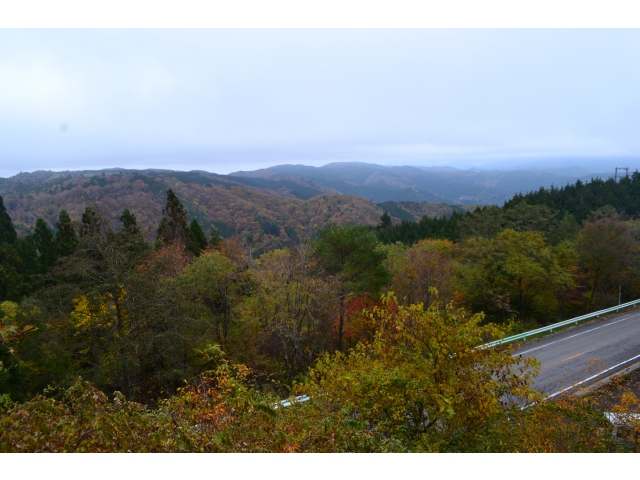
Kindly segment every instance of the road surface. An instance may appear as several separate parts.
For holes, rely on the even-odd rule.
[[[524,357],[536,357],[541,365],[539,375],[534,380],[534,388],[547,396],[555,396],[566,390],[570,392],[599,380],[633,363],[640,361],[640,308],[632,308],[623,313],[602,319],[595,319],[586,323],[521,344],[514,354]]]

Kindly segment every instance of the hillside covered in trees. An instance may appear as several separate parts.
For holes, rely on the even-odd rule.
[[[516,193],[534,191],[541,187],[573,183],[577,180],[587,181],[594,177],[608,177],[607,175],[589,174],[587,170],[577,167],[548,171],[532,169],[526,170],[493,170],[471,169],[463,170],[451,167],[385,166],[361,162],[335,162],[319,167],[300,165],[279,165],[253,171],[231,173],[228,177],[271,188],[286,188],[296,191],[312,189],[318,193],[347,194],[367,198],[375,202],[406,201],[471,205],[482,204],[500,204],[509,199]]]
[[[347,196],[338,197],[336,219],[326,202],[310,236],[289,237],[287,244],[264,243],[242,230],[209,229],[197,213],[214,207],[219,194],[230,205],[245,199],[236,212],[253,205],[252,216],[267,204],[289,209],[293,218],[320,195],[306,201],[243,187],[180,182],[174,177],[156,179],[160,208],[143,211],[136,201],[153,198],[151,181],[119,173],[65,178],[43,189],[41,180],[1,186],[14,193],[0,199],[0,451],[263,451],[464,452],[637,451],[638,424],[615,437],[596,397],[565,398],[545,403],[531,385],[538,367],[535,361],[512,356],[510,348],[478,349],[486,341],[617,303],[620,290],[624,299],[640,298],[640,223],[633,202],[640,175],[618,182],[598,181],[522,196],[501,208],[495,206],[399,223],[382,208],[361,199],[372,220],[364,222]],[[19,235],[8,202],[36,202],[43,194],[72,199],[73,214],[64,203],[51,207],[46,220],[31,212],[34,222]],[[609,410],[627,412],[640,406],[634,392],[626,392]],[[629,203],[612,202],[628,191]],[[109,191],[110,197],[91,198],[89,194]],[[420,212],[419,206],[406,204],[405,211]],[[128,200],[123,192],[139,188]]]
[[[245,185],[229,177],[199,172],[149,171],[139,172],[122,170],[105,172],[38,172],[21,174],[7,179],[0,179],[0,192],[20,238],[32,232],[37,218],[42,218],[46,225],[54,229],[60,210],[64,208],[73,219],[79,219],[87,203],[96,202],[115,228],[123,210],[127,209],[135,214],[139,227],[147,240],[153,240],[164,201],[165,192],[169,187],[179,195],[189,215],[197,220],[208,235],[214,228],[224,237],[236,236],[257,252],[294,245],[328,223],[375,225],[385,209],[389,210],[396,220],[418,220],[425,215],[433,216],[448,215],[455,211],[465,211],[462,207],[418,202],[388,202],[380,206],[357,196],[325,194],[317,190],[304,191],[282,187]]]
[[[615,304],[618,297],[629,300],[640,297],[637,256],[640,237],[640,174],[636,173],[619,181],[595,179],[587,183],[578,182],[561,188],[541,189],[537,192],[516,196],[502,207],[484,206],[463,214],[455,212],[449,217],[432,218],[424,217],[418,222],[404,221],[396,225],[387,217],[377,228],[377,235],[384,244],[408,247],[423,239],[435,238],[457,243],[456,259],[459,270],[457,284],[460,294],[466,289],[467,305],[481,310],[491,318],[501,310],[504,317],[536,318],[544,323]],[[547,306],[534,315],[533,304],[538,303]],[[558,285],[554,300],[550,297],[553,283]]]

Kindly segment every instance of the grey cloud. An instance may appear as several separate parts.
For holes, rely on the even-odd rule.
[[[337,160],[368,160],[384,163],[466,163],[533,156],[640,157],[640,143],[636,130],[640,119],[640,64],[636,60],[640,37],[636,30],[3,30],[0,39],[0,176],[40,168],[90,168],[136,162],[141,166],[190,167],[220,171],[241,169],[243,163],[257,167],[290,162],[316,164]],[[61,135],[63,122],[70,127]]]

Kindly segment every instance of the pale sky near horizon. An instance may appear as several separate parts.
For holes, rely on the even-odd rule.
[[[286,163],[321,165],[334,161],[361,161],[390,165],[435,165],[500,167],[522,165],[559,166],[581,164],[595,170],[617,166],[640,167],[640,61],[640,30],[467,30],[463,29],[245,30],[224,29],[184,30],[25,30],[1,29],[0,34],[0,177],[8,177],[21,171],[105,168],[109,167],[195,169],[226,173]]]

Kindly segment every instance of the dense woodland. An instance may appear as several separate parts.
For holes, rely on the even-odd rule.
[[[249,237],[207,227],[188,215],[179,193],[169,187],[151,239],[130,209],[123,209],[116,224],[97,202],[88,200],[81,214],[70,215],[60,204],[53,230],[43,218],[37,218],[31,234],[19,236],[0,196],[0,451],[401,451],[636,451],[640,424],[615,438],[596,397],[566,398],[521,410],[520,405],[542,400],[530,384],[537,367],[535,361],[511,357],[509,348],[477,349],[478,345],[503,336],[640,297],[639,252],[640,174],[616,182],[596,180],[514,197],[501,208],[489,205],[470,212],[396,223],[386,211],[375,226],[326,221],[314,233],[283,248],[256,250]],[[625,412],[638,407],[638,399],[628,391],[608,410]],[[279,402],[287,397],[294,403],[287,408]]]
[[[421,202],[388,202],[378,205],[365,198],[349,195],[318,194],[317,190],[301,191],[302,186],[296,186],[297,190],[253,187],[244,185],[230,177],[196,172],[155,171],[139,172],[133,171],[95,172],[47,172],[23,173],[7,179],[0,178],[0,191],[19,237],[33,234],[37,219],[41,218],[50,229],[54,229],[61,209],[66,210],[71,218],[79,220],[87,204],[95,202],[116,230],[120,227],[119,217],[126,208],[136,215],[137,224],[148,242],[154,240],[166,193],[169,188],[177,194],[190,217],[196,218],[206,232],[216,229],[225,237],[236,237],[258,254],[277,248],[292,247],[314,234],[317,229],[331,222],[341,225],[364,224],[374,226],[385,209],[398,221],[402,219],[416,221],[425,215],[432,216],[450,215],[454,211],[465,211],[463,207]]]

